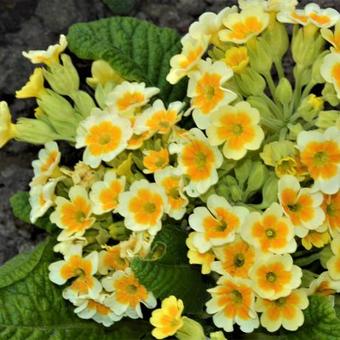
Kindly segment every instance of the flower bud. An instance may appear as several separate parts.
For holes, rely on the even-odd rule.
[[[107,106],[106,101],[107,103],[107,98],[109,93],[110,94],[116,85],[112,82],[108,82],[104,85],[98,84],[95,91],[95,97],[96,101],[101,109],[105,109]]]
[[[245,159],[234,169],[235,175],[237,179],[240,186],[243,187],[243,186],[252,170],[252,161],[249,159]]]
[[[124,79],[110,66],[110,64],[103,60],[97,60],[92,63],[91,69],[92,77],[90,78],[86,78],[86,81],[88,85],[95,89],[98,85],[102,85],[103,86],[108,82],[112,82],[116,84],[120,84]]]
[[[190,340],[194,339],[197,340],[205,340],[206,338],[202,327],[198,322],[194,320],[184,316],[185,317],[182,317],[183,322],[183,326],[176,332],[176,338],[180,340]]]
[[[284,105],[290,103],[292,99],[293,93],[292,87],[290,83],[287,78],[283,77],[285,78],[281,78],[277,87],[275,91],[275,95],[279,102]]]
[[[236,82],[242,92],[243,96],[249,96],[253,95],[260,96],[262,95],[266,86],[266,83],[264,79],[260,74],[249,68],[248,67],[245,71],[238,75],[236,73],[235,78]]]
[[[277,186],[278,181],[275,175],[272,175],[268,177],[263,186],[262,193],[262,195],[263,199],[261,204],[261,208],[264,209],[270,206],[271,204],[277,200],[278,188],[278,184]]]
[[[78,73],[72,62],[71,58],[67,54],[62,54],[61,57],[63,64],[56,63],[52,65],[48,70],[44,70],[44,75],[46,79],[54,91],[62,95],[69,95],[78,90],[79,88],[79,78]]]
[[[261,188],[265,180],[267,174],[267,170],[265,166],[262,162],[258,161],[252,164],[252,169],[248,178],[247,185],[246,194],[247,196],[255,192]]]
[[[4,146],[8,141],[14,138],[16,134],[15,126],[16,125],[12,124],[11,118],[11,114],[8,107],[7,103],[5,101],[1,101],[0,104],[0,148]]]
[[[251,68],[255,71],[261,74],[269,74],[273,61],[271,54],[271,50],[266,41],[266,40],[260,38],[258,39],[255,38],[248,41],[247,45],[250,58]]]
[[[79,90],[74,92],[70,95],[75,104],[75,110],[81,114],[83,118],[85,118],[89,116],[93,108],[97,107],[96,106],[94,101],[90,95],[84,91]]]
[[[327,101],[330,105],[335,106],[336,106],[340,104],[340,101],[334,88],[333,84],[327,83],[326,83],[322,91],[322,95],[325,101]]]
[[[340,115],[339,111],[334,110],[331,110],[327,111],[321,111],[318,116],[315,125],[318,127],[324,129],[326,129],[332,126],[340,126]]]
[[[41,68],[36,68],[30,77],[28,82],[18,91],[16,91],[16,98],[21,98],[19,99],[28,98],[41,97],[45,92],[44,84],[43,69]]]
[[[324,58],[327,53],[328,55],[328,51],[323,51],[325,52],[321,53],[315,61],[312,67],[312,75],[311,80],[314,85],[317,84],[321,84],[325,82],[324,78],[322,77],[320,72],[321,66],[324,61]]]
[[[314,119],[323,108],[324,106],[324,101],[322,97],[318,97],[314,94],[310,94],[310,95],[303,99],[298,108],[297,111],[300,115],[305,121],[310,122]]]

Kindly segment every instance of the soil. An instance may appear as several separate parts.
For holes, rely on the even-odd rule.
[[[37,49],[45,49],[49,45],[55,43],[61,33],[66,34],[69,26],[77,22],[85,22],[114,15],[110,8],[100,0],[0,0],[0,100],[6,100],[10,105],[14,118],[31,115],[36,103],[32,100],[17,100],[14,96],[15,91],[21,88],[28,78],[33,69],[32,65],[21,55],[22,51]],[[22,143],[11,142],[0,151],[0,263],[4,262],[16,254],[34,247],[45,235],[36,228],[19,221],[13,217],[9,204],[9,197],[17,191],[28,189],[28,184],[32,176],[31,162],[36,158],[39,148]],[[217,0],[130,0],[133,6],[127,15],[151,21],[158,25],[170,27],[177,29],[179,33],[184,34],[191,23],[197,19],[200,14],[206,11],[216,12],[227,6],[234,5],[237,1]],[[320,0],[315,2],[325,7],[333,7],[340,11],[340,0]],[[300,1],[302,5],[310,1]],[[111,3],[116,0],[106,1]]]

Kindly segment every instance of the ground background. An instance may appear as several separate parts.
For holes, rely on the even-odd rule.
[[[100,0],[0,0],[0,100],[5,100],[10,104],[14,117],[31,115],[35,106],[32,100],[16,100],[13,94],[25,83],[33,68],[27,60],[20,55],[22,51],[32,49],[46,49],[48,45],[56,43],[60,33],[66,34],[69,26],[74,23],[93,20],[114,15],[111,10]],[[32,176],[31,161],[36,158],[39,148],[24,144],[11,142],[0,151],[0,264],[18,253],[30,249],[45,236],[36,229],[15,219],[12,214],[9,204],[9,197],[17,191],[28,189],[28,184]],[[159,25],[175,28],[182,34],[186,32],[189,25],[202,13],[206,11],[216,12],[225,7],[237,3],[232,0],[135,0],[135,4],[129,14],[138,18],[149,20]],[[325,7],[333,7],[340,11],[340,0],[320,0],[315,2]],[[310,1],[301,1],[302,4]],[[129,2],[134,0],[122,0]]]

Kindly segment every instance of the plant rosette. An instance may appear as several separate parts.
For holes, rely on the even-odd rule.
[[[33,164],[34,174],[29,191],[16,194],[11,200],[15,216],[50,232],[51,236],[33,252],[20,255],[0,268],[0,333],[2,338],[67,339],[136,339],[177,337],[184,340],[195,339],[339,339],[340,245],[340,14],[333,8],[323,9],[312,3],[300,8],[295,0],[239,0],[239,6],[228,7],[217,13],[204,13],[190,26],[188,34],[181,38],[173,31],[131,18],[118,17],[72,25],[67,36],[61,35],[59,42],[46,50],[24,52],[24,56],[37,66],[27,83],[15,94],[19,98],[35,98],[37,105],[32,118],[20,118],[14,124],[7,102],[0,102],[0,147],[12,139],[43,146]],[[92,61],[91,69],[80,75],[67,52],[67,48],[80,59]],[[293,64],[288,73],[283,65],[288,59]],[[65,164],[65,156],[72,151],[72,159]]]

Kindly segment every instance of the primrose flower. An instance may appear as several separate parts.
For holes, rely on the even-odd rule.
[[[128,268],[123,271],[117,271],[110,276],[105,277],[102,281],[102,285],[107,292],[112,293],[104,301],[107,306],[111,308],[116,315],[126,315],[129,317],[134,319],[143,317],[141,309],[141,304],[143,304],[147,307],[153,309],[157,303],[156,299],[152,293],[147,291],[147,290],[137,279],[130,268]]]
[[[242,44],[247,42],[251,38],[259,35],[265,30],[269,23],[269,17],[268,13],[266,13],[259,7],[255,8],[253,7],[248,9],[243,10],[239,13],[231,13],[224,19],[223,24],[228,29],[224,29],[219,32],[219,37],[221,41],[228,42],[232,42],[236,44]]]
[[[293,226],[287,218],[282,217],[283,213],[282,209],[279,204],[274,202],[262,215],[258,212],[251,212],[244,222],[241,229],[241,236],[251,244],[262,251],[267,253],[270,252],[276,254],[292,253],[296,250],[297,246],[294,236],[295,236]]]
[[[169,164],[169,153],[167,149],[163,148],[159,150],[144,150],[143,164],[145,168],[143,172],[148,174],[151,173],[155,173],[155,172],[164,168]]]
[[[96,112],[91,115],[80,123],[77,131],[76,144],[76,148],[86,147],[83,157],[83,161],[88,165],[94,168],[98,167],[102,161],[108,162],[112,160],[127,147],[127,143],[132,135],[132,130],[130,121],[127,118],[121,117],[115,114],[108,114]]]
[[[88,197],[87,191],[82,186],[72,186],[69,191],[69,200],[63,197],[58,196],[55,200],[56,207],[54,212],[50,216],[50,220],[63,230],[58,236],[58,240],[64,240],[72,236],[82,236],[88,228],[92,226],[95,221],[95,218],[91,217],[92,211],[92,207],[91,202]]]
[[[334,280],[340,280],[340,239],[338,235],[337,237],[332,240],[331,245],[331,249],[334,255],[327,262],[327,268],[329,272],[330,277]]]
[[[310,3],[305,6],[304,10],[306,15],[309,19],[310,23],[311,23],[318,27],[323,28],[328,28],[333,26],[339,21],[340,17],[340,16],[339,12],[332,8],[321,9],[319,5],[315,3]]]
[[[50,66],[55,63],[59,62],[59,55],[66,49],[67,45],[67,41],[65,35],[60,35],[59,42],[59,44],[52,45],[48,47],[47,51],[39,50],[35,51],[23,52],[23,56],[30,60],[33,64],[40,64],[42,63],[47,65]]]
[[[304,315],[302,311],[308,307],[309,303],[308,297],[305,289],[298,289],[292,291],[288,296],[280,298],[276,300],[270,300],[258,298],[255,305],[256,311],[262,313],[260,320],[262,326],[270,332],[276,332],[281,326],[290,331],[296,331],[304,322]]]
[[[72,278],[76,278],[69,287],[65,289],[63,294],[64,298],[74,301],[81,296],[88,296],[92,298],[96,298],[102,289],[101,283],[93,276],[97,272],[98,264],[98,252],[92,252],[84,258],[77,254],[66,258],[66,259],[55,262],[49,265],[49,277],[52,282],[59,285],[63,285]]]
[[[151,137],[153,133],[151,131],[147,131],[141,134],[133,134],[131,138],[128,141],[126,149],[129,150],[136,150],[142,147],[145,140],[147,140]]]
[[[129,239],[125,241],[121,241],[119,244],[121,249],[120,253],[122,258],[132,259],[136,256],[142,257],[142,258],[146,257],[149,253],[151,248],[152,243],[155,237],[156,236],[151,234],[147,231],[140,232],[134,232],[130,235]]]
[[[167,134],[171,131],[172,127],[181,119],[180,112],[183,107],[183,103],[178,101],[170,103],[167,109],[164,104],[160,99],[156,99],[153,103],[151,107],[143,111],[141,115],[137,116],[134,126],[134,132],[137,134],[141,134],[149,131],[150,133]]]
[[[340,135],[339,130],[335,127],[328,128],[323,134],[317,131],[304,131],[300,133],[297,138],[297,146],[300,151],[301,162],[306,166],[310,175],[314,181],[315,188],[320,190],[326,194],[334,194],[340,189]]]
[[[146,87],[145,83],[141,83],[131,82],[124,81],[124,82],[116,86],[110,94],[108,95],[106,104],[109,106],[112,112],[116,112],[121,114],[130,115],[134,113],[138,109],[148,103],[151,97],[159,93],[159,89],[155,87]]]
[[[153,311],[150,320],[151,325],[155,327],[152,331],[152,335],[157,339],[163,339],[167,337],[175,334],[183,325],[183,320],[182,315],[184,307],[182,299],[178,299],[172,295],[162,301],[161,308],[157,309]]]
[[[110,211],[114,211],[117,207],[118,203],[118,198],[119,194],[123,192],[125,187],[125,177],[117,178],[115,171],[111,170],[105,173],[103,181],[95,182],[92,186],[90,194],[90,199],[92,203],[92,207],[93,213],[99,215]]]
[[[322,205],[325,215],[325,226],[329,228],[329,229],[332,234],[336,233],[340,233],[340,192],[335,193],[337,194],[331,195],[324,195],[324,200]]]
[[[335,26],[334,33],[331,29],[327,28],[322,28],[321,30],[321,34],[324,39],[332,45],[331,50],[334,53],[339,53],[340,51],[340,21],[338,21]]]
[[[46,89],[44,87],[44,80],[42,68],[36,68],[33,73],[30,77],[28,82],[18,91],[16,91],[16,97],[22,99],[24,98],[41,97],[41,95],[45,93]]]
[[[232,47],[228,49],[225,53],[225,57],[223,60],[233,71],[234,72],[238,74],[242,72],[247,66],[249,63],[248,49],[244,46],[240,46],[242,47]]]
[[[234,241],[236,232],[238,232],[245,219],[249,212],[246,208],[237,206],[231,206],[224,197],[216,195],[210,195],[207,201],[207,207],[199,207],[194,209],[193,213],[189,217],[189,226],[196,231],[193,237],[193,245],[201,252],[207,252],[210,248],[223,245]]]
[[[44,184],[40,184],[32,186],[29,193],[30,197],[29,198],[29,202],[31,207],[30,216],[30,222],[35,223],[38,218],[42,216],[46,213],[48,209],[54,205],[55,197],[55,190],[58,180],[52,180]]]
[[[201,60],[197,65],[197,69],[190,74],[188,86],[188,95],[191,99],[191,106],[193,109],[193,118],[197,126],[201,129],[206,129],[209,125],[209,121],[212,112],[218,109],[223,104],[227,104],[233,101],[238,96],[233,92],[223,87],[223,84],[233,76],[233,71],[222,61],[212,62],[209,58],[207,61]]]
[[[190,264],[197,264],[201,266],[201,273],[204,274],[208,274],[211,272],[213,263],[215,259],[215,255],[213,251],[211,249],[205,252],[199,252],[199,250],[194,246],[193,242],[193,238],[195,234],[195,232],[191,232],[186,240],[186,244],[189,250],[188,251],[187,255]]]
[[[44,148],[39,151],[38,155],[38,159],[33,161],[32,165],[34,173],[34,177],[30,185],[33,186],[36,184],[44,184],[48,178],[50,178],[53,174],[53,173],[57,171],[61,156],[58,146],[56,142],[49,142],[44,145]]]
[[[301,242],[304,248],[308,250],[312,249],[313,246],[317,248],[321,248],[328,244],[329,243],[331,239],[330,235],[328,231],[324,231],[320,232],[314,230],[310,230],[307,235],[302,238]]]
[[[252,287],[261,298],[273,300],[288,296],[292,290],[300,286],[301,282],[302,272],[301,268],[293,264],[293,260],[291,256],[287,254],[283,255],[271,255],[258,259],[251,269],[250,268],[249,276],[253,283]]]
[[[316,279],[311,282],[309,287],[308,290],[308,295],[317,295],[328,296],[333,295],[336,293],[340,292],[340,281],[338,281],[332,280],[330,276],[328,271],[324,271],[326,272],[321,273]]]
[[[80,318],[85,319],[92,319],[98,323],[102,324],[106,327],[109,327],[115,323],[113,322],[119,321],[122,317],[115,314],[109,307],[105,305],[104,301],[107,295],[101,293],[96,299],[84,298],[78,299],[74,304],[78,307],[74,311]]]
[[[107,275],[110,271],[118,271],[116,270],[124,271],[129,265],[129,261],[121,256],[121,247],[119,244],[111,247],[108,247],[104,250],[103,250],[99,253],[99,257],[98,272],[103,275]]]
[[[66,258],[68,258],[73,255],[82,255],[83,249],[88,243],[85,237],[81,237],[73,236],[66,240],[58,243],[53,248],[54,252],[61,253]]]
[[[195,39],[199,39],[203,36],[209,36],[210,42],[218,46],[220,44],[218,36],[219,31],[223,28],[223,21],[229,14],[237,12],[237,6],[233,6],[231,7],[227,7],[222,10],[218,13],[208,12],[203,13],[198,19],[198,20],[191,24],[189,28],[189,35]]]
[[[293,9],[291,10],[287,9],[289,10],[284,10],[278,13],[277,15],[277,19],[278,21],[283,23],[298,24],[305,26],[308,24],[310,19],[306,14],[304,9]]]
[[[296,235],[300,237],[306,236],[309,230],[314,230],[321,226],[325,218],[325,215],[322,209],[321,205],[323,201],[323,197],[322,193],[309,188],[301,188],[297,178],[289,175],[285,175],[278,181],[278,194],[280,202],[286,216],[288,216],[291,221],[294,225]]]
[[[340,98],[340,54],[338,53],[334,53],[334,52],[329,54],[324,57],[323,62],[320,69],[320,72],[323,78],[329,83],[333,84],[334,87],[337,94],[337,97]]]
[[[211,146],[202,131],[194,127],[182,136],[176,139],[175,143],[171,144],[169,149],[170,153],[178,153],[178,171],[189,179],[189,183],[185,186],[185,190],[190,197],[197,197],[205,192],[213,185],[217,183],[218,177],[216,169],[222,165],[223,161],[223,157],[217,147]]]
[[[12,124],[11,118],[11,114],[8,107],[7,103],[5,101],[1,101],[0,104],[0,148],[1,148],[9,141],[14,138],[16,134],[15,130],[15,126],[16,125]]]
[[[212,268],[214,271],[222,275],[229,275],[233,277],[248,278],[249,270],[255,262],[258,255],[255,250],[254,247],[249,244],[239,237],[237,237],[233,242],[223,245],[224,246],[214,248],[213,250],[218,260],[213,263]]]
[[[209,36],[205,35],[201,36],[199,39],[195,39],[188,34],[182,38],[181,42],[183,47],[181,54],[176,55],[171,58],[170,63],[171,68],[169,73],[165,79],[171,84],[175,84],[181,79],[190,73],[197,64],[206,50],[208,46],[209,42]]]
[[[262,129],[259,125],[260,119],[260,115],[258,110],[252,107],[246,102],[240,102],[233,106],[223,106],[212,115],[211,123],[207,130],[208,139],[211,145],[219,145],[224,144],[223,149],[223,153],[226,158],[238,160],[244,157],[248,150],[257,150],[260,146],[264,138],[264,133]]]
[[[153,235],[157,233],[161,228],[162,224],[161,219],[167,207],[167,198],[163,188],[155,183],[150,183],[144,179],[133,182],[128,192],[122,192],[119,196],[119,203],[116,211],[121,215],[125,217],[125,227],[133,231],[147,231]]]
[[[175,168],[169,166],[165,168],[154,173],[155,182],[164,189],[166,195],[168,200],[168,205],[166,213],[171,217],[177,220],[179,220],[183,217],[186,212],[186,207],[189,201],[183,192],[184,182],[182,177],[176,174]]]
[[[217,282],[217,286],[208,290],[212,297],[206,304],[208,314],[213,314],[213,321],[216,326],[223,329],[227,332],[232,332],[234,323],[238,324],[243,332],[249,333],[259,326],[259,322],[257,314],[255,311],[254,304],[255,296],[253,291],[251,282],[248,280],[226,276],[221,276]]]

